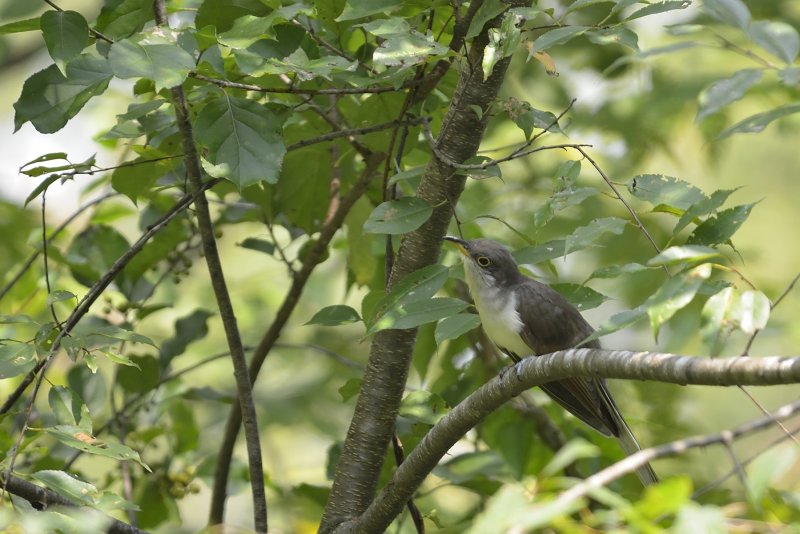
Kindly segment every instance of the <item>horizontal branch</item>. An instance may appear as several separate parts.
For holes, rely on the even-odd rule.
[[[459,404],[432,428],[396,471],[392,479],[362,515],[353,521],[341,524],[336,532],[380,532],[386,529],[425,478],[454,444],[468,431],[510,399],[528,389],[546,382],[577,376],[659,381],[678,384],[726,386],[739,385],[770,385],[796,383],[800,382],[800,357],[767,357],[759,358],[741,357],[713,359],[664,353],[621,351],[597,349],[572,349],[541,356],[525,358],[513,367],[485,384]]]
[[[78,509],[78,505],[68,499],[53,491],[15,476],[11,475],[5,481],[0,476],[0,486],[10,493],[18,496],[30,502],[32,506],[38,510],[44,510],[51,506],[65,506]],[[116,519],[108,517],[109,522],[105,532],[112,534],[144,534],[146,532]]]
[[[238,89],[257,92],[269,93],[292,94],[323,95],[364,94],[369,94],[393,92],[397,92],[422,83],[425,79],[414,80],[410,80],[402,84],[398,87],[389,86],[373,87],[352,87],[323,89],[292,87],[264,87],[252,84],[247,84],[208,77],[197,73],[190,73],[190,76],[198,80],[207,82],[223,88]]]

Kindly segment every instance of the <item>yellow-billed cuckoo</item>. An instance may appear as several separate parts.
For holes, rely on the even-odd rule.
[[[446,235],[445,240],[455,243],[463,255],[465,278],[480,316],[483,328],[490,339],[515,362],[528,355],[541,355],[574,347],[594,332],[578,310],[553,289],[522,274],[508,249],[488,239],[465,240]],[[551,398],[581,420],[605,435],[616,437],[628,455],[640,450],[637,440],[624,420],[603,379],[595,378],[573,377],[544,384],[540,386]],[[636,471],[644,486],[659,481],[650,465],[646,464]],[[599,342],[595,340],[582,345],[591,348],[600,348]]]

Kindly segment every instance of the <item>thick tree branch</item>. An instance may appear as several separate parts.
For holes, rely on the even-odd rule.
[[[55,492],[49,489],[32,483],[12,475],[4,481],[0,479],[0,486],[10,493],[18,496],[30,502],[32,506],[38,510],[44,510],[52,506],[65,506],[74,508],[78,508],[78,505]],[[108,517],[109,523],[105,531],[111,534],[145,534],[145,531],[142,530],[113,518]]]
[[[419,228],[403,237],[387,285],[388,290],[410,273],[436,262],[441,248],[441,240],[452,217],[452,209],[464,188],[465,176],[446,162],[462,162],[476,154],[490,114],[490,109],[498,93],[510,59],[506,58],[496,64],[490,77],[484,79],[481,63],[484,49],[488,43],[487,30],[500,20],[495,18],[474,40],[466,58],[462,61],[460,77],[436,144],[437,151],[447,159],[432,158],[417,190],[417,196],[434,206],[433,215]],[[379,475],[394,428],[396,417],[406,380],[417,329],[405,330],[385,330],[377,333],[372,342],[370,355],[352,420],[337,467],[332,489],[323,517],[320,532],[332,531],[339,524],[362,513],[374,498]],[[483,111],[479,117],[474,110],[476,106]]]
[[[780,357],[712,359],[661,353],[618,351],[598,349],[573,349],[525,359],[484,385],[459,404],[437,424],[432,428],[396,471],[394,477],[360,517],[339,527],[335,532],[382,532],[401,510],[408,499],[451,447],[469,430],[510,399],[528,389],[546,382],[576,376],[660,381],[677,384],[729,386],[742,384],[751,385],[774,385],[800,382],[800,357]],[[653,458],[644,457],[643,462]]]

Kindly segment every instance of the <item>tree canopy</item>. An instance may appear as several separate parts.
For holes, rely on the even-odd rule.
[[[800,12],[791,0],[583,0],[407,2],[399,0],[107,0],[69,5],[48,1],[0,6],[0,50],[10,123],[0,205],[0,400],[2,491],[1,527],[33,531],[192,532],[222,524],[266,532],[514,532],[778,530],[800,520],[797,431],[800,315],[796,204],[800,99]],[[588,318],[606,349],[575,348],[510,364],[481,330],[456,251],[441,247],[445,234],[491,238],[507,244],[526,275],[551,285]],[[644,450],[631,456],[554,404],[535,385],[570,376],[606,377]],[[644,490],[631,472],[650,460],[662,481]],[[21,159],[20,139],[38,140],[36,157]],[[76,203],[62,193],[71,187],[81,191]],[[22,197],[7,184],[23,178]]]

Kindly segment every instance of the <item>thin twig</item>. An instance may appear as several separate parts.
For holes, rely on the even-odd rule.
[[[770,312],[789,294],[800,279],[800,271],[792,280],[778,297],[770,304]],[[749,352],[755,339],[761,331],[761,329],[756,329],[749,339],[743,352],[742,355],[747,355]],[[0,298],[3,296],[0,293]]]
[[[363,135],[404,125],[419,124],[421,120],[411,119],[413,120],[395,120],[369,126],[357,128],[342,129],[312,138],[304,139],[286,146],[286,150],[291,151],[311,145],[328,141],[344,137],[349,137],[357,135]]]
[[[387,86],[367,88],[359,87],[316,89],[312,88],[286,87],[263,87],[251,84],[246,84],[213,78],[192,72],[188,75],[196,79],[225,88],[240,89],[250,91],[268,93],[321,95],[328,94],[371,94],[395,92],[413,86],[412,82],[405,82],[399,88]]]

